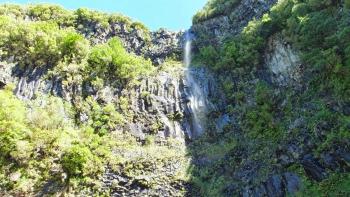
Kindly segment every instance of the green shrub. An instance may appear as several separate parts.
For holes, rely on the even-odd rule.
[[[60,43],[60,48],[62,57],[69,63],[73,62],[80,63],[87,57],[90,48],[89,47],[89,43],[82,35],[75,32],[76,31],[71,31],[67,30],[60,39],[62,39],[58,42]]]
[[[24,17],[25,13],[25,11],[22,6],[14,4],[2,4],[4,5],[0,5],[0,15],[4,15],[9,16],[20,19]]]
[[[227,14],[231,11],[233,10],[236,5],[242,1],[240,0],[209,0],[206,4],[204,8],[196,13],[193,17],[193,23],[195,24],[215,17],[220,15]]]
[[[88,97],[83,104],[83,106],[79,109],[82,113],[86,114],[89,118],[88,125],[92,127],[95,131],[97,133],[102,136],[112,131],[114,131],[119,127],[123,126],[124,122],[125,124],[125,119],[120,113],[116,111],[116,106],[111,103],[104,106],[95,101],[92,97]]]
[[[208,46],[200,49],[200,57],[201,61],[205,62],[207,65],[208,66],[213,66],[215,69],[215,65],[219,55],[215,48],[212,46]]]
[[[41,66],[52,65],[56,64],[59,60],[59,50],[57,40],[60,32],[57,25],[51,23],[41,22],[30,23],[18,22],[13,21],[13,25],[10,26],[6,31],[12,32],[6,36],[1,38],[1,43],[3,43],[2,49],[5,53],[2,55],[6,57],[14,56],[14,60],[18,62],[21,66]]]
[[[96,75],[102,78],[113,79],[117,79],[116,83],[124,84],[133,80],[142,75],[145,75],[153,70],[153,67],[150,61],[147,61],[140,57],[130,54],[125,50],[123,45],[119,39],[113,38],[105,44],[98,45],[93,48],[90,55],[88,60],[89,64],[88,70],[91,74]]]
[[[350,9],[350,0],[345,0],[344,3],[346,8]]]
[[[62,158],[62,166],[65,171],[70,177],[88,175],[90,174],[91,168],[93,168],[93,161],[94,157],[91,152],[88,148],[82,145],[78,144],[79,145],[74,145],[69,149],[65,152]]]
[[[90,10],[86,8],[78,8],[74,13],[76,16],[76,23],[77,27],[80,25],[86,25],[88,26],[92,24],[100,24],[103,28],[107,28],[109,25],[109,19],[107,14],[101,12],[95,11]]]
[[[53,130],[62,128],[66,128],[72,125],[72,122],[69,121],[71,118],[70,106],[61,99],[56,97],[50,96],[39,96],[38,98],[30,102],[30,106],[32,106],[32,110],[29,111],[27,118],[34,127],[39,129],[46,130]]]
[[[7,158],[10,157],[12,152],[17,150],[17,144],[20,140],[24,140],[30,135],[30,131],[27,127],[25,118],[26,110],[23,103],[14,96],[13,97],[12,92],[4,90],[0,90],[0,140],[1,144],[0,149],[0,156]]]
[[[132,21],[129,17],[121,15],[122,14],[111,14],[109,17],[109,23],[113,24],[114,23],[123,23],[127,25],[127,27],[130,27],[132,23]]]
[[[58,25],[63,26],[69,26],[73,25],[73,20],[74,18],[72,12],[69,11],[58,5],[42,4],[38,4],[36,5],[32,5],[28,6],[27,11],[28,16],[35,20],[42,21],[52,21],[57,23]]]

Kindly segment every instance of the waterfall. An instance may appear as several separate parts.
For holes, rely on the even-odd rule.
[[[201,74],[200,69],[191,67],[191,61],[192,35],[188,32],[186,32],[185,35],[184,58],[184,63],[186,67],[185,70],[185,78],[187,86],[188,92],[187,91],[189,101],[188,105],[191,115],[191,132],[189,135],[192,137],[198,137],[204,132],[205,128],[206,118],[208,109],[207,108],[209,101],[207,100],[208,92],[208,87],[203,87],[208,85],[207,83],[202,81],[200,83],[197,76]]]
[[[186,32],[185,35],[185,42],[184,55],[185,53],[184,58],[184,63],[187,69],[190,66],[191,62],[191,55],[192,41],[191,34],[188,32]]]

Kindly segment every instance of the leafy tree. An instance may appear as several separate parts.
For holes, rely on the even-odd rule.
[[[78,8],[74,13],[76,16],[76,24],[79,29],[79,25],[83,25],[84,24],[88,25],[95,24],[99,24],[103,27],[105,28],[109,25],[108,20],[109,20],[107,14],[105,14],[101,12],[96,11],[92,11],[88,9],[84,8]]]
[[[14,4],[2,4],[4,5],[0,5],[0,15],[10,16],[15,18],[19,18],[19,19],[23,18],[25,14],[25,10],[22,6]]]
[[[119,39],[115,38],[110,40],[105,44],[96,45],[92,50],[88,60],[89,63],[88,72],[101,78],[105,78],[106,75],[111,79],[117,79],[120,84],[124,84],[130,81],[135,80],[138,76],[146,74],[152,71],[153,67],[150,61],[147,61],[140,57],[130,54],[125,50],[123,45]]]
[[[19,63],[22,67],[29,66],[39,66],[56,65],[60,58],[60,55],[58,43],[57,39],[60,33],[57,25],[52,23],[43,22],[27,23],[23,22],[19,22],[10,26],[6,30],[11,33],[6,36],[1,38],[1,42],[3,43],[2,49],[5,53],[2,56],[9,57],[13,56],[15,61]]]
[[[28,16],[32,18],[33,20],[42,21],[47,21],[56,22],[58,25],[63,26],[69,26],[73,25],[73,21],[74,17],[71,11],[66,10],[60,6],[58,5],[40,4],[36,4],[38,5],[31,5],[27,8],[27,12]]]
[[[79,64],[80,63],[86,58],[88,54],[90,49],[90,45],[88,40],[85,39],[82,35],[77,33],[77,32],[71,30],[67,30],[62,33],[64,35],[59,38],[59,39],[61,54],[66,62],[70,63],[74,62]]]
[[[25,140],[30,134],[30,130],[27,128],[25,116],[26,115],[26,111],[23,103],[13,96],[11,91],[5,90],[1,90],[0,93],[0,140],[1,144],[0,149],[0,156],[7,158],[10,157],[12,152],[17,150],[17,146],[19,141]]]
[[[88,97],[81,107],[80,109],[82,113],[83,113],[87,114],[90,118],[88,125],[92,127],[95,131],[95,133],[97,133],[102,136],[105,135],[110,132],[116,130],[116,129],[124,124],[124,118],[120,113],[116,111],[116,109],[115,105],[111,104],[111,103],[104,106],[101,105],[95,101],[92,97]]]
[[[217,60],[219,55],[215,48],[212,46],[206,46],[208,47],[204,47],[200,49],[200,58],[209,66],[215,66]]]
[[[73,145],[70,149],[67,150],[62,159],[62,165],[63,169],[67,172],[70,177],[87,175],[91,172],[90,171],[94,164],[92,162],[94,157],[89,149],[85,146],[78,144],[77,145]]]

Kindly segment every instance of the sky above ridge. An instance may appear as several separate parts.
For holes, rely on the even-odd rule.
[[[207,0],[0,0],[0,3],[15,3],[19,4],[34,3],[45,3],[58,4],[68,9],[76,9],[82,7],[113,13],[121,13],[141,22],[148,26],[152,30],[156,30],[162,27],[172,30],[181,30],[188,29],[191,25],[193,15],[204,6]]]

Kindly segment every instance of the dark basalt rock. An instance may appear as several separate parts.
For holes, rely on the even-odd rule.
[[[239,194],[240,188],[238,185],[234,184],[231,184],[225,188],[224,191],[225,196],[233,196],[237,195],[238,192]]]
[[[5,83],[0,81],[0,89],[2,89],[7,85]]]
[[[288,172],[283,175],[284,181],[284,185],[285,189],[288,194],[293,194],[300,190],[301,185],[301,181],[299,177],[297,175]]]
[[[252,196],[255,197],[263,197],[267,195],[267,192],[265,187],[263,184],[259,186],[254,189]]]
[[[336,159],[333,155],[329,153],[324,153],[326,154],[322,154],[321,157],[323,163],[326,168],[333,170],[335,170],[339,168],[339,165],[335,159]]]
[[[313,179],[317,181],[322,181],[326,176],[326,172],[325,170],[316,159],[314,159],[312,155],[305,155],[301,163],[302,164],[305,171],[308,176]]]
[[[239,196],[260,197],[283,197],[289,195],[293,195],[297,192],[298,192],[301,187],[301,179],[295,174],[288,172],[285,173],[281,175],[276,174],[270,177],[264,182],[254,187],[247,186],[242,189]],[[234,193],[241,188],[234,185],[232,185],[225,190],[229,194],[236,194]]]
[[[278,175],[275,175],[270,178],[269,178],[265,184],[266,185],[267,195],[270,197],[283,197],[285,194],[283,188],[282,177]]]

